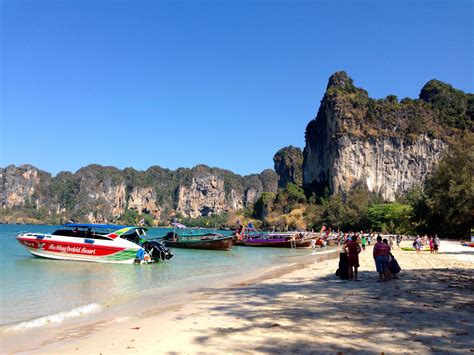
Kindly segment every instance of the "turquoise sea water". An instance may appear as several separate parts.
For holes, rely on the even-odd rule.
[[[305,255],[309,255],[313,251],[306,249],[290,249],[235,247],[230,251],[214,251],[183,249],[173,249],[174,257],[166,263],[145,265],[125,265],[51,260],[34,257],[14,239],[21,231],[49,233],[55,230],[55,226],[17,225],[0,225],[1,318],[0,322],[1,328],[20,330],[59,321],[69,317],[79,317],[83,314],[100,311],[105,303],[117,303],[135,297],[157,297],[161,292],[178,293],[207,284],[211,280],[230,278],[274,265],[286,265]],[[161,228],[153,228],[148,231],[148,238],[154,238],[165,235],[170,229]]]

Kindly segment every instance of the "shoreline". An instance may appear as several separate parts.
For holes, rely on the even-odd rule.
[[[136,295],[119,304],[101,303],[100,311],[65,320],[57,323],[46,324],[42,326],[16,331],[8,330],[12,327],[3,327],[0,339],[2,352],[11,353],[22,353],[36,351],[42,352],[43,346],[59,346],[66,339],[76,338],[73,336],[68,336],[67,333],[86,336],[105,327],[115,324],[162,315],[181,308],[185,305],[209,296],[209,289],[232,289],[254,284],[289,273],[305,267],[315,262],[332,257],[336,257],[337,249],[333,248],[318,249],[307,255],[293,256],[291,260],[281,265],[274,265],[255,270],[247,271],[243,274],[229,274],[223,280],[219,274],[206,279],[206,286],[189,286],[186,293],[178,295],[173,294],[174,285],[164,292],[148,292],[144,294]],[[197,284],[196,280],[192,285]]]
[[[422,254],[394,249],[394,253],[402,268],[399,279],[377,284],[370,247],[360,255],[360,282],[340,281],[334,274],[338,259],[313,260],[284,267],[275,267],[247,280],[227,285],[206,285],[195,292],[192,299],[142,313],[135,317],[84,324],[72,327],[65,327],[53,337],[33,348],[24,346],[5,352],[101,354],[132,353],[259,353],[362,352],[366,353],[397,352],[423,353],[435,352],[465,353],[474,350],[472,339],[474,332],[472,293],[474,289],[474,250],[452,242],[442,242],[440,255]]]

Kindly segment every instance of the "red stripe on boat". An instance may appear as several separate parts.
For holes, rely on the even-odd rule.
[[[24,239],[18,238],[19,242],[24,245],[31,248],[35,249],[39,249],[50,252],[73,254],[96,256],[106,256],[121,251],[126,249],[122,247],[117,247],[97,245],[86,244],[78,243],[71,243],[54,241],[40,240],[36,240]]]

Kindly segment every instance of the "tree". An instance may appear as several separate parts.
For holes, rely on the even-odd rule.
[[[367,208],[367,217],[372,229],[376,231],[404,234],[410,230],[410,221],[412,210],[411,205],[396,203],[385,203],[381,204],[375,204]]]
[[[261,195],[254,204],[254,209],[255,217],[261,220],[264,220],[269,213],[271,212],[275,198],[275,194],[274,194],[270,192],[263,192]]]
[[[428,224],[432,232],[446,236],[461,237],[468,236],[471,228],[474,224],[474,133],[467,132],[462,138],[453,144],[449,152],[441,161],[430,177],[425,182],[425,191],[427,198],[426,204],[429,210]]]

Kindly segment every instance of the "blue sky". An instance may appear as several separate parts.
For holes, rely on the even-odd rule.
[[[154,164],[171,169],[204,163],[246,174],[273,167],[273,155],[281,147],[291,145],[303,147],[305,126],[316,114],[330,74],[343,69],[374,98],[394,94],[400,97],[417,97],[423,84],[433,78],[445,81],[462,90],[473,92],[473,6],[471,1],[303,1],[297,0],[209,1],[205,0],[187,1],[58,1],[25,1],[1,0],[0,145],[0,166],[29,163],[54,174],[62,170],[74,171],[91,163],[144,170]]]

